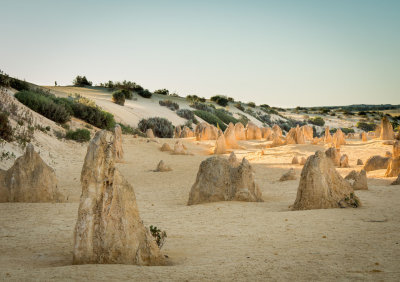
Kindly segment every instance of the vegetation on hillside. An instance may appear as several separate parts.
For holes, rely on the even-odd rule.
[[[143,119],[139,121],[138,127],[144,134],[147,130],[148,129],[152,129],[153,132],[156,137],[165,138],[172,138],[174,133],[174,127],[170,121],[164,118],[158,117],[152,117],[154,118]]]
[[[222,130],[224,131],[226,128],[226,126],[223,121],[214,114],[213,113],[201,110],[196,110],[195,109],[194,114],[199,117],[205,121],[218,127]]]

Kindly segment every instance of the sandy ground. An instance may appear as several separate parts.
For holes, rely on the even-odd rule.
[[[304,145],[294,145],[265,149],[265,155],[258,154],[265,143],[258,141],[240,142],[249,149],[237,151],[238,157],[247,157],[254,167],[256,180],[263,193],[264,203],[222,202],[190,206],[186,205],[191,186],[194,182],[200,162],[206,158],[214,142],[197,142],[191,139],[183,140],[193,155],[177,156],[158,150],[163,142],[173,145],[174,139],[158,139],[159,143],[142,138],[124,137],[125,163],[117,164],[120,171],[134,187],[141,216],[146,226],[153,225],[167,231],[168,239],[162,250],[172,262],[172,266],[156,267],[146,267],[123,265],[72,265],[73,231],[77,215],[78,203],[81,190],[79,179],[87,144],[81,145],[73,142],[59,141],[45,134],[38,136],[41,155],[56,171],[61,191],[68,196],[68,202],[55,204],[0,203],[0,280],[17,280],[21,281],[78,280],[100,281],[123,280],[146,281],[272,281],[282,280],[303,281],[317,280],[400,281],[400,205],[400,186],[389,186],[393,178],[384,178],[384,169],[368,173],[369,190],[356,192],[363,204],[362,208],[300,211],[290,211],[289,206],[294,203],[299,179],[280,183],[278,178],[291,167],[295,167],[298,177],[302,167],[289,164],[293,156],[308,156],[324,146]],[[356,164],[357,157],[365,161],[370,155],[383,154],[392,148],[372,139],[366,143],[355,140],[342,147],[342,153],[349,154],[351,169],[337,169],[344,176],[352,169],[361,169]],[[157,173],[152,171],[161,159],[173,168],[172,172]],[[10,163],[3,163],[2,168],[10,167]]]

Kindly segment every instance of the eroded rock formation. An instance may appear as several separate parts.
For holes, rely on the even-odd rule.
[[[146,137],[149,138],[155,138],[153,131],[151,128],[148,128],[146,131]]]
[[[283,182],[281,181],[295,180],[296,178],[295,170],[292,168],[290,168],[288,172],[284,173],[279,180],[279,181]]]
[[[326,156],[333,162],[334,166],[340,166],[340,150],[333,147],[331,147],[325,151]]]
[[[229,123],[229,124],[224,133],[226,148],[233,149],[235,149],[239,147],[237,142],[235,130],[235,125],[232,124],[234,123]]]
[[[366,162],[363,168],[366,172],[373,171],[373,170],[386,169],[388,168],[389,162],[391,158],[387,157],[384,157],[377,155],[370,157]]]
[[[196,180],[190,191],[188,205],[220,201],[230,201],[234,200],[252,202],[262,202],[262,194],[254,180],[254,172],[249,162],[244,157],[239,166],[232,165],[230,161],[224,158],[214,156],[203,161],[200,165]]]
[[[122,130],[119,124],[117,124],[114,128],[114,141],[113,143],[115,148],[114,148],[116,156],[116,161],[119,162],[123,161],[124,153],[122,146]]]
[[[215,154],[223,154],[227,153],[226,144],[224,134],[220,133],[215,143],[214,155]]]
[[[387,170],[385,174],[386,177],[394,177],[400,174],[400,141],[396,140],[393,145],[393,150],[392,157],[390,160]]]
[[[113,141],[105,130],[96,133],[88,148],[81,174],[82,191],[75,230],[74,237],[73,264],[93,264],[97,263],[108,264],[162,265],[165,261],[154,239],[147,228],[143,224],[139,216],[135,195],[133,188],[125,179],[115,167],[115,155]]]
[[[163,160],[161,160],[158,164],[155,170],[155,172],[165,172],[172,171],[171,167],[165,164]]]
[[[59,202],[64,200],[57,187],[57,179],[54,170],[46,164],[35,150],[32,144],[28,144],[25,153],[21,157],[17,158],[13,166],[6,171],[0,170],[0,202],[29,202],[33,203],[38,202]]]
[[[382,119],[380,129],[380,139],[383,140],[393,140],[394,138],[394,133],[392,125],[388,119],[385,115]]]
[[[345,178],[351,185],[354,190],[366,190],[368,189],[367,180],[366,170],[361,170],[360,173],[354,170],[350,172]]]
[[[349,207],[356,207],[361,205],[359,199],[355,196],[354,191],[350,184],[340,176],[334,167],[330,159],[322,151],[317,151],[316,153],[308,158],[306,163],[302,170],[296,199],[291,209],[295,210],[322,209],[328,208]]]
[[[249,140],[261,140],[262,138],[262,136],[261,129],[253,123],[254,122],[249,121],[246,127],[246,139]]]

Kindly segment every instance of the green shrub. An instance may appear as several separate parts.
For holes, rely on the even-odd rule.
[[[83,104],[77,103],[73,103],[73,108],[74,116],[85,121],[90,124],[97,127],[102,129],[106,129],[110,130],[111,129],[115,126],[115,122],[114,117],[111,113],[106,112],[97,107],[93,107],[87,106]]]
[[[0,112],[0,138],[4,140],[9,142],[13,140],[13,130],[10,124],[8,119],[8,115],[6,113]]]
[[[219,126],[220,129],[224,131],[226,128],[226,126],[221,119],[220,119],[215,115],[209,112],[204,111],[200,110],[197,110],[193,113],[205,121],[216,126]]]
[[[191,110],[187,109],[181,109],[176,112],[178,116],[179,116],[188,120],[193,120],[195,119],[195,115],[194,114]]]
[[[234,105],[237,109],[238,109],[242,111],[245,111],[245,109],[240,102],[239,102]]]
[[[352,128],[341,128],[341,129],[344,134],[355,133],[354,129]]]
[[[90,141],[90,131],[86,129],[76,129],[75,131],[69,130],[67,131],[66,135],[66,139],[75,140],[73,141],[82,142],[86,142]]]
[[[28,90],[30,89],[29,84],[25,81],[20,80],[18,79],[12,78],[10,81],[10,87],[11,87],[19,91]]]
[[[219,110],[215,110],[215,115],[226,124],[229,124],[231,121],[234,125],[235,124],[239,121],[237,119],[232,116],[233,115],[227,114],[230,113],[226,111],[221,109],[217,109]]]
[[[23,90],[15,94],[15,98],[16,98],[22,103],[31,109],[48,118],[56,122],[60,123],[64,123],[70,119],[70,114],[64,107],[53,102],[53,100],[49,97],[36,92]]]
[[[92,86],[92,82],[87,80],[86,76],[80,76],[78,75],[73,81],[73,85],[76,86],[82,87],[87,86]]]
[[[158,89],[160,90],[155,90],[154,93],[157,94],[165,95],[169,95],[169,90],[165,89]]]
[[[173,111],[177,110],[179,109],[179,105],[176,103],[170,100],[160,100],[159,103],[161,106],[164,106],[168,108]]]
[[[197,102],[192,102],[194,103],[190,104],[190,107],[194,108],[198,110],[205,111],[212,113],[214,113],[215,109],[216,108],[211,105],[212,104],[207,105],[204,103]]]
[[[222,96],[218,95],[211,97],[211,101],[213,101],[217,103],[219,105],[223,107],[227,106],[229,101],[227,97]]]
[[[356,127],[362,130],[367,132],[370,131],[374,131],[376,127],[377,126],[373,123],[359,122],[357,122]]]
[[[123,91],[125,90],[118,90],[114,92],[113,92],[112,96],[113,102],[119,105],[123,106],[125,102],[125,95]]]
[[[308,121],[308,123],[319,126],[324,126],[325,122],[323,119],[324,118],[318,117],[313,117],[315,118],[310,118]]]
[[[257,105],[253,102],[249,102],[247,105],[250,107],[255,108],[256,106]]]
[[[172,138],[174,133],[174,127],[171,122],[164,118],[156,117],[152,117],[154,118],[143,119],[139,121],[138,127],[141,131],[145,133],[149,128],[153,130],[153,132],[156,137],[165,138]]]
[[[152,93],[149,90],[145,89],[144,90],[138,91],[136,91],[137,94],[144,98],[150,98],[152,97]]]
[[[164,244],[167,237],[167,233],[166,232],[159,229],[155,226],[150,225],[150,231],[153,237],[154,237],[159,248],[161,249]]]
[[[238,114],[240,117],[238,120],[238,122],[241,122],[245,127],[249,121],[249,118],[246,116],[240,113]]]
[[[206,102],[206,99],[203,97],[199,97],[196,95],[187,95],[186,98],[186,100],[190,101],[192,103],[198,102],[202,103]]]

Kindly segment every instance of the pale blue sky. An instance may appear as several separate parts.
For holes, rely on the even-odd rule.
[[[1,28],[0,51],[0,68],[11,75],[42,85],[53,85],[55,80],[62,85],[69,84],[77,74],[85,75],[95,83],[111,80],[132,80],[151,90],[166,88],[181,95],[194,94],[207,97],[217,94],[224,94],[246,102],[266,103],[275,106],[301,106],[342,105],[359,103],[374,104],[388,103],[400,104],[400,1],[377,0],[309,1],[172,1],[13,1],[0,0],[0,20]]]

